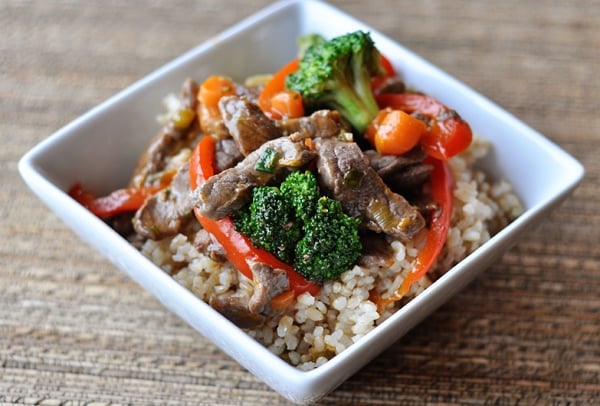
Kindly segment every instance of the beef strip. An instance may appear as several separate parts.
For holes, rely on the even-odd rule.
[[[135,213],[129,212],[125,212],[113,216],[106,220],[109,225],[112,228],[123,237],[127,237],[134,233],[132,222],[132,218]]]
[[[359,258],[357,263],[361,266],[372,269],[379,268],[388,268],[393,265],[394,259],[394,251],[384,235],[382,234],[368,233],[368,234],[361,236],[362,250],[361,256]]]
[[[290,285],[289,280],[285,271],[281,269],[275,269],[263,263],[255,262],[251,266],[255,286],[253,294],[248,302],[248,309],[253,313],[258,313],[262,312],[271,299],[280,294],[290,289]]]
[[[191,79],[184,80],[181,90],[181,102],[183,107],[189,108],[196,111],[198,103],[197,96],[199,89],[199,84],[195,80]]]
[[[241,153],[245,156],[258,148],[267,141],[281,136],[280,132],[275,125],[261,110],[256,103],[252,103],[247,97],[229,96],[225,96],[220,99],[218,104],[223,121],[231,136],[235,141]]]
[[[195,204],[204,216],[214,219],[219,219],[232,214],[246,204],[251,195],[252,188],[265,185],[275,176],[290,168],[294,169],[302,167],[315,158],[315,152],[311,150],[301,141],[294,142],[288,137],[281,137],[267,142],[251,153],[234,167],[219,173],[211,177],[203,184],[195,190],[194,195]],[[268,149],[277,155],[277,160],[272,172],[264,172],[256,169],[257,162]]]
[[[400,195],[392,192],[370,165],[368,159],[356,143],[340,141],[335,139],[318,139],[314,141],[318,152],[317,167],[320,183],[333,197],[341,202],[344,209],[348,214],[361,219],[363,227],[376,232],[381,232],[397,238],[407,239],[411,237],[424,227],[425,222],[417,208],[413,206]]]
[[[206,134],[211,134],[218,139],[228,139],[231,135],[224,119],[221,114],[212,114],[206,111],[210,109],[201,108],[198,111],[201,127]],[[236,95],[230,97],[239,98],[243,98],[252,103],[256,103],[259,95],[259,90],[257,87],[247,86],[237,83],[235,85]]]
[[[319,110],[308,116],[290,119],[278,120],[274,122],[280,132],[284,135],[289,136],[295,133],[295,137],[300,138],[314,138],[319,137],[326,138],[338,136],[342,132],[350,130],[340,116],[339,112],[332,110]]]
[[[135,188],[143,186],[146,179],[150,174],[157,172],[164,168],[166,158],[177,153],[184,147],[192,145],[195,141],[200,132],[197,120],[193,120],[191,125],[187,128],[183,129],[179,129],[174,126],[172,122],[165,124],[157,136],[155,136],[139,159],[131,180],[129,186]],[[183,83],[181,91],[181,97],[182,107],[186,107],[195,110],[197,106],[197,101],[196,96],[199,86],[197,82],[189,78]]]
[[[203,253],[208,256],[213,260],[219,262],[226,262],[226,253],[224,249],[220,243],[216,241],[212,235],[204,229],[199,229],[196,233],[193,238],[193,245],[199,252]]]
[[[383,155],[372,149],[364,151],[365,155],[369,158],[370,164],[382,177],[395,172],[404,167],[420,163],[426,158],[426,154],[421,147],[417,146],[407,153],[400,155]]]
[[[185,163],[178,170],[172,181],[171,185],[167,188],[147,199],[133,217],[133,226],[136,232],[144,237],[156,240],[177,234],[185,224],[189,221],[193,207],[193,202],[189,185],[189,164]]]
[[[210,298],[209,303],[216,310],[241,328],[254,328],[262,324],[265,318],[262,314],[271,299],[290,289],[289,280],[285,271],[281,269],[275,269],[265,264],[256,262],[251,265],[253,275],[254,289],[252,296],[249,298],[241,296],[214,296]]]
[[[215,144],[215,169],[217,173],[230,168],[236,165],[240,161],[244,158],[235,141],[231,138],[217,140]]]
[[[365,155],[369,158],[370,164],[381,177],[391,190],[397,193],[407,193],[414,190],[424,184],[428,180],[433,167],[422,162],[426,156],[425,152],[419,146],[402,155],[382,155],[373,150],[369,150],[365,151]]]
[[[387,76],[384,80],[378,87],[376,90],[376,94],[391,93],[404,93],[406,90],[406,86],[403,80],[396,76]]]
[[[265,316],[258,313],[251,312],[248,308],[248,299],[243,297],[231,295],[233,296],[212,296],[209,300],[209,305],[240,328],[251,329],[258,327],[264,322]]]
[[[394,192],[402,194],[403,193],[407,194],[416,191],[425,183],[429,180],[432,169],[433,171],[433,166],[423,163],[406,166],[394,173],[387,174],[386,176],[382,176],[385,182]]]

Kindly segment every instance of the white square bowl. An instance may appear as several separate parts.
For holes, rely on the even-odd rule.
[[[517,237],[544,219],[546,215],[571,193],[583,177],[584,169],[577,161],[547,139],[483,97],[400,45],[350,16],[322,2],[292,0],[275,3],[172,61],[85,114],[44,140],[25,155],[19,163],[20,173],[34,192],[85,241],[97,249],[169,308],[242,365],[289,400],[301,403],[314,401],[327,394],[399,338],[470,281],[517,241]],[[409,85],[435,97],[456,109],[471,125],[475,133],[482,135],[493,143],[493,152],[484,165],[492,177],[504,177],[512,183],[526,209],[524,214],[451,270],[416,298],[350,348],[317,369],[304,372],[283,361],[200,300],[152,263],[108,226],[69,197],[66,192],[78,180],[97,194],[104,194],[127,184],[138,157],[157,130],[155,116],[163,111],[161,103],[164,96],[178,90],[185,79],[191,77],[201,80],[211,74],[221,73],[240,79],[252,74],[273,72],[295,56],[297,37],[317,31],[328,38],[359,29],[370,31],[378,47],[392,62]]]

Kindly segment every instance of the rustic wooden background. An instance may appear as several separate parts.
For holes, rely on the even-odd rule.
[[[0,0],[0,402],[23,404],[286,404],[285,400],[221,352],[86,245],[34,197],[17,174],[17,161],[28,149],[71,120],[154,69],[269,3],[265,0],[90,1]],[[600,74],[600,2],[593,0],[496,1],[443,1],[342,0],[331,2],[387,34],[505,107],[578,158],[586,166],[587,176],[571,198],[478,279],[321,402],[325,404],[600,404]]]

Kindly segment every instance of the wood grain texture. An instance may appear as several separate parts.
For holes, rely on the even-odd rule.
[[[175,316],[79,239],[33,196],[17,174],[17,161],[25,152],[55,130],[159,66],[269,3],[265,1],[205,0],[102,2],[1,0],[0,5],[0,279],[0,402],[11,404],[283,404],[287,402]],[[511,0],[501,2],[427,0],[419,2],[383,0],[331,1],[340,8],[380,30],[492,99],[577,157],[587,169],[585,180],[570,199],[474,282],[321,402],[325,404],[600,404],[600,113],[600,3],[594,0],[524,2]]]

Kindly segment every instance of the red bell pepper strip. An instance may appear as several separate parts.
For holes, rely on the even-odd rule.
[[[375,76],[371,78],[371,88],[375,95],[377,93],[379,88],[385,83],[388,78],[397,76],[395,70],[392,64],[389,59],[382,54],[380,54],[380,58],[381,64],[385,73],[384,75]]]
[[[386,76],[396,76],[396,73],[394,68],[391,62],[387,57],[382,54],[380,54],[380,60],[385,72],[386,72]]]
[[[297,58],[288,63],[275,73],[269,81],[265,85],[258,98],[258,104],[261,109],[269,118],[277,120],[284,118],[296,118],[304,115],[304,109],[301,95],[297,92],[286,89],[286,79],[288,75],[298,70],[299,62]],[[284,97],[293,106],[289,106],[284,109],[276,108]],[[279,101],[273,104],[274,99]]]
[[[91,212],[100,218],[107,219],[121,213],[129,212],[138,210],[143,204],[147,198],[157,193],[169,185],[173,177],[173,173],[169,173],[168,175],[163,177],[158,185],[154,186],[147,186],[139,188],[125,188],[116,190],[105,196],[97,197],[87,190],[79,183],[72,186],[68,193],[75,200],[85,207]]]
[[[467,149],[472,140],[472,132],[469,124],[465,121],[455,112],[437,100],[426,95],[413,93],[401,93],[395,94],[389,93],[376,95],[376,100],[381,108],[389,107],[411,113],[418,113],[430,119],[429,129],[422,137],[420,143],[423,148],[430,156],[445,161]]]
[[[286,272],[290,283],[290,288],[297,296],[307,291],[315,296],[320,290],[320,286],[305,279],[293,269],[290,265],[286,264],[267,251],[255,247],[247,237],[235,230],[234,222],[228,217],[218,220],[211,219],[203,215],[196,207],[194,213],[197,219],[204,229],[213,235],[224,248],[228,260],[243,274],[251,280],[253,276],[249,262],[258,262],[267,264],[273,268],[282,269]],[[191,156],[190,165],[190,187],[195,189],[214,174],[214,138],[207,135],[201,139]]]
[[[398,301],[408,293],[413,284],[422,278],[434,265],[446,241],[450,225],[453,206],[453,196],[454,180],[450,169],[447,163],[434,158],[428,157],[424,162],[434,166],[431,175],[431,192],[433,201],[437,208],[431,220],[424,247],[419,253],[416,259],[412,270],[406,277],[400,287],[391,298],[378,299],[378,307],[381,309],[394,302]]]

